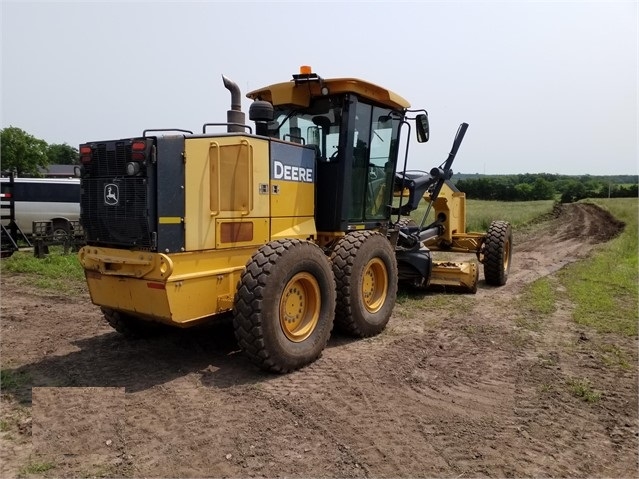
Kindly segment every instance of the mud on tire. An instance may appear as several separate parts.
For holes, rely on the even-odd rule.
[[[510,268],[512,253],[512,232],[510,224],[504,221],[493,221],[489,227],[483,247],[483,254],[484,276],[487,284],[499,286],[506,284]]]
[[[373,231],[362,231],[348,234],[338,241],[331,256],[337,288],[337,300],[335,324],[340,330],[359,337],[369,337],[380,333],[386,326],[394,308],[397,292],[398,271],[396,258],[390,242],[381,234]]]
[[[233,313],[234,332],[239,344],[251,362],[260,368],[271,372],[284,373],[297,369],[314,361],[320,356],[327,343],[333,326],[335,306],[335,283],[329,260],[316,244],[305,241],[293,239],[274,241],[262,246],[249,260],[241,277],[235,297]]]

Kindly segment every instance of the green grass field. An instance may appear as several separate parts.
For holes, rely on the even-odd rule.
[[[635,198],[614,198],[586,200],[607,209],[612,215],[626,224],[622,234],[599,247],[590,259],[569,266],[561,271],[559,276],[576,308],[573,314],[577,323],[592,327],[602,332],[612,332],[632,336],[637,336],[639,271],[638,252],[638,226],[639,200]]]
[[[507,202],[472,200],[467,200],[467,232],[485,232],[489,227],[491,222],[495,220],[502,220],[510,222],[513,228],[528,225],[538,220],[542,216],[551,212],[555,202],[551,200],[520,202]],[[419,224],[427,208],[427,206],[425,202],[418,209],[411,213],[411,217]],[[428,218],[433,222],[434,216],[432,210]]]
[[[11,257],[5,258],[0,261],[0,273],[24,273],[23,281],[40,288],[65,293],[75,293],[84,287],[84,274],[76,253],[62,254],[63,248],[59,246],[53,246],[49,248],[52,253],[41,259],[34,257],[33,253],[28,251],[15,252]]]

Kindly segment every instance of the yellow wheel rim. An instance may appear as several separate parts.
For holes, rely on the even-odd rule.
[[[284,289],[280,302],[279,312],[281,328],[288,339],[294,342],[301,342],[308,338],[313,332],[319,320],[320,312],[320,299],[321,297],[319,285],[315,277],[308,273],[303,272],[295,275],[287,284]]]
[[[361,292],[365,308],[371,313],[375,313],[381,309],[386,300],[388,289],[388,275],[386,267],[383,261],[379,258],[373,258],[367,264],[364,270]]]
[[[510,246],[511,248],[510,241],[506,240],[504,245],[503,260],[503,269],[506,273],[509,269],[510,257],[511,256],[510,251]]]

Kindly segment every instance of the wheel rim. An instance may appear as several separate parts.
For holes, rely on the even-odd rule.
[[[313,332],[318,323],[320,314],[320,290],[319,285],[315,277],[308,273],[297,273],[285,286],[280,302],[279,314],[281,328],[287,338],[294,342],[301,342],[308,338]]]
[[[386,300],[388,289],[388,275],[385,263],[379,258],[373,258],[367,264],[364,270],[362,285],[362,296],[365,308],[371,313],[375,313],[381,309]]]
[[[510,241],[506,240],[504,244],[503,261],[503,268],[504,272],[508,272],[509,270],[510,260],[511,256],[510,249]]]
[[[68,233],[65,229],[61,228],[56,228],[58,229],[54,229],[52,235],[54,240],[58,241],[62,241],[66,239],[68,235]]]

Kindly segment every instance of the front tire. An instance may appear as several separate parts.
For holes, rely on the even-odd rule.
[[[331,256],[337,287],[336,325],[342,330],[357,337],[369,337],[380,333],[386,327],[395,304],[397,292],[398,270],[395,254],[390,242],[381,234],[373,231],[362,231],[348,234],[339,240]]]
[[[335,305],[335,283],[329,260],[315,243],[293,239],[273,241],[263,246],[251,257],[240,279],[234,302],[233,321],[236,338],[251,362],[260,368],[271,372],[284,373],[300,368],[316,360],[321,354],[328,340],[333,326]]]
[[[508,222],[502,221],[493,221],[489,227],[483,247],[484,276],[487,284],[498,286],[505,285],[507,281],[511,263],[512,253],[512,231],[511,226]]]

